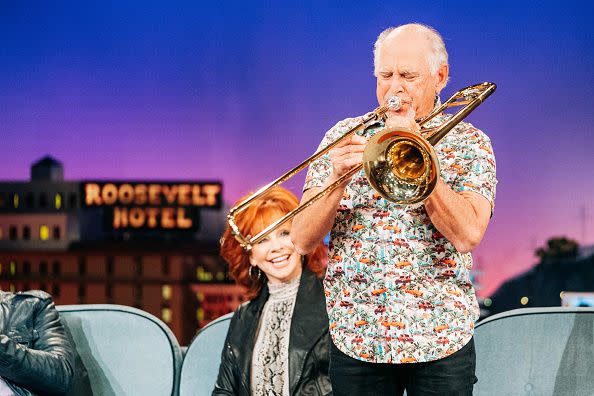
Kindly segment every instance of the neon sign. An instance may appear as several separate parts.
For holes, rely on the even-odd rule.
[[[195,213],[197,208],[210,208],[217,209],[221,207],[222,197],[222,186],[220,182],[181,183],[159,182],[142,183],[122,182],[85,182],[83,186],[83,198],[85,207],[113,208],[110,223],[114,229],[139,229],[143,228],[154,229],[177,229],[181,230],[197,228],[196,220],[189,213]]]

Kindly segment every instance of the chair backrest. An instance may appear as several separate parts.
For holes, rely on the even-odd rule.
[[[594,308],[572,308],[552,307],[550,308],[530,308],[518,309],[495,315],[477,323],[475,330],[475,341],[477,357],[477,373],[478,381],[474,389],[474,395],[594,395]]]
[[[88,373],[88,378],[93,395],[176,395],[179,369],[181,365],[181,352],[178,342],[169,328],[160,320],[151,314],[135,308],[120,305],[102,304],[100,305],[68,305],[58,306],[62,321],[72,335],[78,354]]]
[[[183,360],[181,370],[179,391],[181,396],[194,396],[211,395],[218,374],[221,355],[229,326],[233,313],[229,313],[220,317],[203,328],[194,338],[188,348]]]

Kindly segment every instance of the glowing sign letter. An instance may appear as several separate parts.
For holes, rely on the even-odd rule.
[[[215,206],[217,202],[217,194],[219,194],[221,190],[220,186],[218,185],[205,185],[203,188],[203,192],[206,197],[206,201],[207,205],[211,206]]]
[[[160,192],[161,194],[161,185],[155,184],[150,184],[149,187],[149,204],[152,205],[157,205],[155,206],[161,205]]]
[[[204,204],[204,198],[201,194],[201,190],[200,185],[193,185],[192,188],[192,204],[195,206],[203,206]]]
[[[114,184],[110,183],[103,185],[102,193],[101,193],[103,200],[106,205],[112,205],[116,203],[118,196],[118,192],[117,188]]]
[[[98,206],[102,205],[102,201],[100,195],[100,188],[98,184],[94,183],[86,183],[85,186],[85,204],[88,206],[94,205],[98,205]]]
[[[131,203],[134,199],[134,190],[131,184],[122,184],[119,189],[118,197],[119,199],[120,204],[127,205]]]
[[[148,217],[147,221],[149,229],[150,228],[156,228],[157,226],[157,216],[159,213],[159,209],[157,208],[146,208],[146,213]]]
[[[144,211],[140,208],[135,208],[137,207],[130,209],[130,214],[129,218],[130,222],[130,225],[135,228],[139,228],[143,226],[145,222],[146,217]]]
[[[163,195],[165,196],[166,200],[169,205],[173,205],[175,203],[176,197],[178,191],[178,187],[175,185],[171,186],[165,185],[162,186]]]
[[[183,206],[188,206],[191,204],[190,197],[190,185],[186,184],[181,184],[180,186],[179,184],[178,195],[178,205]]]
[[[177,208],[177,224],[178,228],[190,228],[192,225],[192,220],[185,217],[185,209],[183,208]]]
[[[113,228],[116,229],[128,227],[128,212],[126,208],[122,208],[116,207],[114,208],[113,221]]]
[[[135,186],[135,204],[138,205],[145,205],[147,201],[147,186],[144,184],[139,184]]]
[[[170,229],[175,227],[175,222],[173,216],[173,208],[162,208],[161,213],[161,224],[163,228],[165,228]]]

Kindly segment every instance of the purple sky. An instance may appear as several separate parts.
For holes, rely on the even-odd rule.
[[[376,106],[370,49],[378,33],[388,26],[415,21],[432,25],[443,34],[450,56],[451,78],[444,97],[467,85],[489,80],[498,84],[497,92],[468,118],[491,137],[497,160],[499,181],[494,219],[481,246],[475,251],[485,295],[492,291],[502,280],[526,270],[537,261],[531,252],[552,236],[566,235],[586,244],[594,244],[594,154],[594,116],[591,101],[594,96],[594,28],[590,20],[594,10],[592,2],[533,2],[499,1],[494,9],[471,1],[395,3],[350,1],[273,5],[256,2],[212,2],[209,7],[193,1],[170,4],[161,2],[39,3],[6,0],[0,4],[0,134],[2,141],[0,180],[27,180],[31,162],[49,153],[64,163],[66,179],[216,179],[224,182],[224,198],[229,203],[276,177],[314,151],[325,131],[342,118],[367,112]],[[582,235],[581,208],[586,208],[586,233]]]

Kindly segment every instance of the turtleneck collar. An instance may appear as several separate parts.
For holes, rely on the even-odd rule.
[[[269,298],[271,300],[280,301],[289,299],[294,298],[297,294],[300,282],[300,276],[295,277],[297,278],[287,282],[276,283],[272,283],[268,282],[268,287],[270,295]]]

